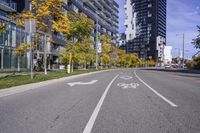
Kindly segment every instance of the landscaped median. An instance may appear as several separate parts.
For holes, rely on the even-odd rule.
[[[61,78],[65,77],[69,77],[69,76],[82,74],[91,72],[100,71],[102,70],[88,69],[90,70],[76,70],[73,72],[69,74],[66,73],[66,71],[53,71],[48,73],[48,75],[44,75],[43,73],[39,74],[35,74],[34,77],[34,79],[30,79],[30,75],[20,75],[12,77],[8,77],[0,78],[0,89],[3,89],[16,86],[28,84],[33,83],[35,83],[48,80]]]

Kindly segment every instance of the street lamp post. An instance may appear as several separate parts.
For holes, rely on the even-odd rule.
[[[30,76],[32,80],[33,78],[33,61],[32,48],[32,22],[33,21],[29,20],[30,32],[29,34],[30,38]],[[32,5],[30,2],[30,11],[32,11]]]
[[[182,62],[182,69],[184,69],[185,56],[184,58],[185,54],[184,56],[185,52],[185,34],[183,32],[182,37],[183,41],[182,39],[183,43],[182,41],[182,59],[183,57]],[[178,33],[177,36],[179,35]]]
[[[182,65],[184,66],[182,66],[184,70],[185,57],[185,34],[183,32],[183,52],[182,50],[183,54],[183,64]]]
[[[32,80],[33,78],[33,58],[32,43],[32,37],[36,31],[35,20],[31,19],[30,19],[26,21],[25,24],[25,30],[28,34],[29,35],[30,47],[30,63],[29,61],[30,69],[30,76]],[[32,12],[32,5],[30,2],[29,7],[29,11]]]

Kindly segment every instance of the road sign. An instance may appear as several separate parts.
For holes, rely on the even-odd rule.
[[[97,45],[97,51],[98,53],[102,53],[102,46],[101,42],[98,42]]]

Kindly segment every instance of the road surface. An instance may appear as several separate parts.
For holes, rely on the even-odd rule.
[[[0,96],[0,133],[200,133],[200,74],[193,74],[177,72],[169,72],[157,70],[145,69],[125,69],[123,70],[118,70],[103,72],[86,76],[83,76],[63,81],[59,81],[55,84],[52,84],[37,88],[27,91],[6,96]]]

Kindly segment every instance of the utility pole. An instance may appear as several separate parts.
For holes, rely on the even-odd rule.
[[[97,17],[98,13],[97,11],[96,13],[96,41],[95,39],[96,47],[96,70],[98,70],[98,15]]]
[[[185,56],[185,34],[183,32],[183,49],[182,53],[183,51],[182,55],[183,54],[182,67],[184,69]]]
[[[182,41],[182,59],[183,57],[182,62],[182,69],[184,69],[184,65],[185,57],[184,58],[185,54],[184,56],[185,52],[185,34],[183,32],[182,37],[183,41],[182,39],[183,43]],[[179,35],[181,34],[177,34],[177,36]]]
[[[32,22],[33,21],[29,20],[30,30],[30,72],[31,70],[30,74],[32,80],[33,78],[33,62],[32,49]],[[32,11],[32,5],[30,2],[30,11]]]

